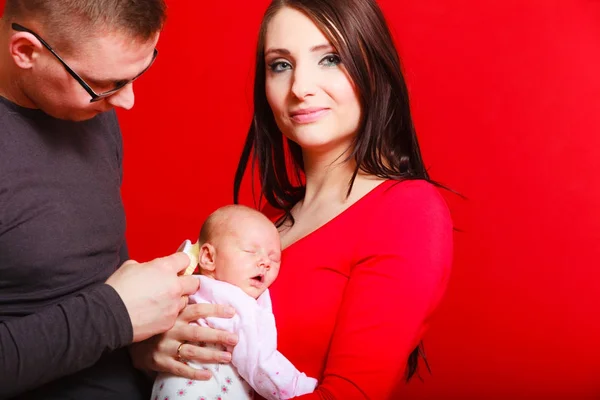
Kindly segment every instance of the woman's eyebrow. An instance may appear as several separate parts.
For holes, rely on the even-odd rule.
[[[290,53],[290,51],[286,49],[280,48],[270,48],[272,49],[268,49],[265,53],[265,57],[266,56],[272,53],[278,54],[289,55]]]
[[[311,47],[310,51],[313,52],[317,52],[325,50],[333,50],[334,48],[331,44],[327,43],[326,44],[322,44]]]
[[[290,51],[288,49],[282,48],[270,48],[265,52],[265,56],[266,56],[272,53],[280,54],[285,55],[290,55]],[[323,43],[325,44],[320,44],[312,47],[310,48],[310,52],[316,52],[324,50],[332,50],[333,46],[332,45],[328,43]]]

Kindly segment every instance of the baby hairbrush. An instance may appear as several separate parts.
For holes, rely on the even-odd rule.
[[[180,274],[184,275],[191,275],[196,269],[198,264],[199,248],[199,242],[192,244],[190,240],[185,240],[178,248],[177,252],[182,252],[188,255],[190,259],[190,263],[186,269]]]

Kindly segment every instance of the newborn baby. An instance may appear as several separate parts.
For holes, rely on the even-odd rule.
[[[191,267],[199,266],[200,289],[190,299],[190,303],[209,303],[228,304],[235,308],[236,314],[232,319],[212,318],[196,321],[201,325],[235,332],[239,337],[239,343],[232,349],[232,364],[199,364],[191,361],[187,364],[196,368],[210,369],[214,377],[207,381],[196,381],[161,373],[154,383],[152,399],[162,400],[166,398],[199,399],[253,399],[255,390],[265,399],[286,399],[312,392],[318,382],[299,371],[277,350],[277,334],[268,288],[278,276],[281,258],[281,246],[278,232],[272,222],[258,211],[242,206],[233,205],[222,207],[209,216],[202,226],[198,242],[192,245],[190,241],[183,242],[182,249],[192,260]]]

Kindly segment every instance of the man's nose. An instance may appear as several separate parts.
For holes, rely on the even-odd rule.
[[[130,83],[117,92],[111,96],[107,98],[107,102],[114,107],[118,107],[127,110],[131,109],[134,105],[135,99],[133,88],[133,83]]]

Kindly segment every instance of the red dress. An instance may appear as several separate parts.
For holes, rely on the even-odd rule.
[[[302,372],[320,381],[314,393],[302,397],[306,399],[392,399],[403,378],[408,356],[421,339],[432,311],[436,308],[446,288],[451,265],[452,251],[452,223],[447,205],[436,188],[425,181],[385,181],[342,213],[317,230],[294,243],[283,251],[280,274],[270,289],[278,332],[278,350]]]

